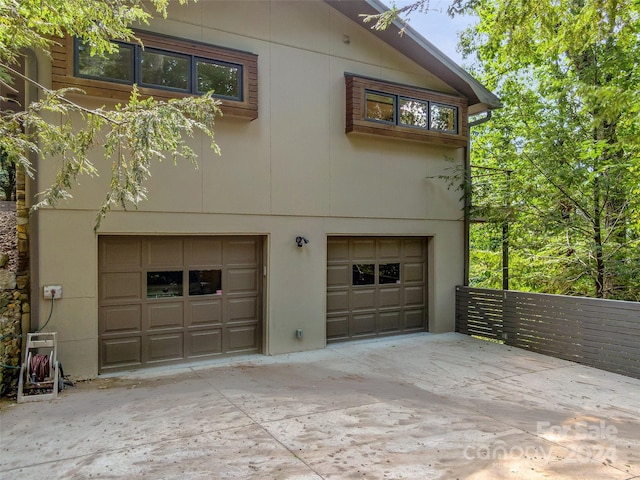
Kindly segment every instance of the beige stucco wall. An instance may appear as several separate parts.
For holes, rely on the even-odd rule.
[[[155,165],[149,186],[149,200],[139,205],[137,210],[110,213],[100,229],[100,234],[260,234],[266,237],[265,353],[272,354],[325,347],[326,239],[332,235],[413,235],[430,237],[429,331],[451,331],[454,327],[454,287],[463,281],[463,232],[459,194],[438,177],[463,160],[464,151],[382,138],[349,136],[344,134],[345,110],[344,72],[349,72],[451,92],[451,89],[321,1],[204,2],[173,7],[168,21],[154,23],[154,28],[167,34],[248,51],[259,54],[259,118],[251,122],[229,118],[218,120],[215,137],[223,152],[218,158],[209,148],[207,139],[197,137],[189,142],[199,155],[199,168],[167,162]],[[102,167],[102,178],[84,178],[73,192],[75,199],[34,215],[40,237],[33,261],[39,273],[39,285],[33,285],[34,293],[40,299],[39,322],[44,323],[49,312],[49,301],[42,300],[42,284],[63,284],[64,298],[56,302],[50,329],[60,332],[59,356],[68,373],[86,378],[97,374],[98,316],[98,238],[92,229],[96,210],[106,192],[109,170],[97,153],[95,162]],[[43,188],[54,176],[57,163],[48,159],[38,164],[38,188]],[[293,241],[298,234],[308,237],[311,243],[300,250]],[[45,84],[51,70],[41,60],[40,77]],[[294,334],[296,328],[304,328],[304,338],[296,341]],[[103,101],[87,100],[88,105],[101,105]]]

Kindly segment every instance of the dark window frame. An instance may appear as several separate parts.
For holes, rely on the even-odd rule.
[[[404,127],[421,129],[422,130],[430,130],[429,126],[430,124],[430,114],[431,102],[427,100],[404,96],[406,95],[398,95],[398,121],[397,125]],[[427,108],[426,126],[422,126],[418,125],[405,123],[401,121],[401,103],[403,100],[411,102],[415,102],[425,104]]]
[[[396,94],[382,91],[365,88],[364,93],[363,117],[367,122],[371,122],[402,127],[452,134],[458,135],[458,123],[459,109],[457,106],[439,102],[435,102],[419,98],[410,97],[405,95]],[[367,94],[374,94],[393,98],[394,121],[390,121],[377,119],[367,116]],[[427,109],[427,119],[426,126],[422,126],[413,124],[403,123],[401,119],[401,115],[400,106],[401,100],[410,101],[421,103],[426,105]],[[431,128],[431,110],[432,106],[439,106],[453,109],[455,113],[454,118],[454,130]]]
[[[75,77],[128,85],[136,84],[142,87],[170,92],[195,95],[201,95],[205,93],[198,89],[197,68],[198,62],[209,63],[221,66],[233,67],[238,69],[237,89],[239,93],[237,97],[226,95],[221,95],[214,92],[213,97],[240,102],[244,102],[244,64],[230,62],[211,57],[205,57],[201,55],[192,55],[181,52],[150,46],[144,48],[138,44],[118,41],[112,41],[116,44],[133,48],[133,81],[124,81],[112,78],[81,74],[79,70],[79,49],[80,41],[77,37],[73,40],[73,56],[74,60],[73,73]],[[188,74],[187,82],[188,88],[184,89],[164,86],[142,81],[142,57],[144,52],[155,53],[187,59],[189,63],[187,70]]]
[[[364,117],[369,121],[389,125],[396,125],[398,122],[398,100],[397,95],[390,94],[385,92],[377,91],[378,90],[365,89]],[[372,118],[367,116],[367,94],[379,95],[380,96],[389,97],[393,99],[393,121]]]
[[[178,52],[169,51],[169,50],[151,47],[146,47],[143,49],[138,46],[136,49],[136,57],[135,66],[136,84],[142,87],[192,94],[193,77],[192,72],[193,56]],[[186,59],[189,62],[186,70],[187,74],[186,84],[187,88],[170,87],[147,82],[143,82],[142,78],[143,70],[142,72],[143,56],[145,53],[169,56]]]
[[[111,42],[117,45],[131,48],[131,67],[132,77],[131,81],[117,79],[109,77],[105,77],[83,74],[79,72],[80,64],[80,51],[79,47],[80,43],[78,39],[74,37],[73,56],[73,75],[79,78],[84,78],[92,80],[104,81],[127,85],[132,85],[135,81],[136,45],[130,43],[118,41],[113,41]]]
[[[446,133],[458,134],[458,128],[459,120],[458,122],[459,110],[455,106],[439,102],[429,102],[428,119],[428,125],[430,130]],[[431,126],[432,119],[431,110],[433,106],[449,108],[453,108],[455,110],[454,121],[454,128],[453,130],[433,128]]]
[[[244,81],[244,66],[241,64],[199,56],[194,56],[194,60],[192,64],[192,74],[193,90],[194,94],[199,95],[206,93],[207,92],[200,91],[198,87],[198,72],[197,68],[199,62],[211,64],[219,66],[234,68],[238,68],[238,84],[239,96],[233,96],[218,94],[214,94],[215,97],[225,99],[237,101],[243,101],[244,97],[243,87]]]

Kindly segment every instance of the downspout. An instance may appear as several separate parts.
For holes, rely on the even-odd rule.
[[[471,174],[471,162],[470,158],[471,142],[471,127],[477,126],[487,122],[492,118],[492,111],[487,109],[486,115],[478,119],[469,122],[469,135],[466,148],[465,146],[464,165],[464,220],[463,224],[464,248],[464,269],[463,286],[469,286],[470,268],[470,229],[471,187],[472,183]]]

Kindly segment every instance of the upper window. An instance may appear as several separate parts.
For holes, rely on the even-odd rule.
[[[117,42],[118,50],[103,57],[91,56],[83,43],[76,39],[75,44],[75,67],[74,74],[79,77],[129,84],[136,83],[143,87],[167,90],[192,94],[201,94],[212,91],[214,96],[242,101],[243,97],[242,81],[243,75],[243,65],[223,61],[153,48],[143,48],[138,45]]]
[[[464,97],[428,90],[424,88],[390,82],[345,73],[346,93],[346,133],[353,133],[388,137],[456,147],[466,146],[468,138],[468,100]]]
[[[65,37],[61,46],[52,50],[53,65],[52,74],[53,88],[74,88],[84,91],[87,95],[119,101],[126,101],[130,98],[132,86],[136,84],[141,95],[163,100],[191,95],[198,95],[213,91],[214,96],[219,99],[224,116],[238,117],[250,120],[258,118],[258,56],[252,53],[138,30],[134,35],[144,44],[114,41],[115,51],[105,56],[90,56],[90,49],[72,37]]]
[[[403,125],[413,126],[421,128],[428,128],[429,105],[428,102],[415,99],[403,98],[399,98],[400,124]]]
[[[365,90],[365,116],[366,120],[377,122],[383,122],[396,125],[420,128],[450,133],[457,133],[457,127],[458,107],[451,105],[438,104],[423,100],[373,91]]]
[[[242,66],[239,65],[209,60],[199,59],[196,61],[197,89],[197,93],[204,93],[210,91],[214,91],[218,96],[230,98],[242,98],[241,84]]]
[[[115,42],[118,47],[117,51],[103,58],[96,56],[91,56],[89,49],[82,42],[76,42],[75,55],[75,74],[81,77],[99,79],[116,82],[129,83],[134,83],[134,45]]]
[[[429,128],[433,130],[438,130],[448,132],[457,132],[457,108],[449,105],[431,104],[430,110],[430,114]]]
[[[396,115],[395,100],[395,96],[372,92],[367,92],[366,97],[366,118],[370,120],[379,121],[390,123],[395,123]]]

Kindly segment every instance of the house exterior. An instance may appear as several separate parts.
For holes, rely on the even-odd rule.
[[[189,140],[199,157],[199,165],[156,163],[148,189],[148,200],[131,210],[110,212],[96,234],[93,229],[96,210],[108,188],[108,176],[82,179],[70,201],[36,212],[30,220],[33,329],[46,323],[52,303],[42,295],[44,285],[62,285],[62,297],[55,300],[49,331],[58,331],[58,356],[67,372],[77,377],[241,354],[277,354],[323,348],[327,343],[421,331],[453,331],[455,287],[464,281],[465,234],[460,195],[438,176],[449,174],[452,165],[464,165],[468,152],[468,116],[498,107],[498,99],[410,28],[400,37],[397,24],[379,33],[362,24],[359,14],[384,10],[378,0],[330,1],[209,1],[172,6],[167,20],[158,19],[139,33],[145,44],[144,54],[135,45],[121,44],[117,66],[94,65],[72,38],[54,52],[53,60],[37,57],[38,81],[54,87],[79,86],[87,91],[86,106],[108,105],[127,97],[132,83],[139,83],[141,92],[161,98],[191,94],[213,87],[221,96],[224,116],[216,121],[216,140],[223,153],[215,156],[206,137]],[[50,159],[37,161],[37,182],[29,187],[31,195],[50,184],[59,164]],[[107,173],[108,167],[97,151],[95,164]]]

